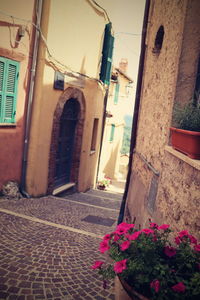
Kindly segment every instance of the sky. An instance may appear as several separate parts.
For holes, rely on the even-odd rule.
[[[94,0],[106,10],[109,17],[111,21],[113,26],[115,39],[114,48],[113,62],[114,66],[118,67],[121,58],[128,58],[128,69],[127,74],[132,78],[134,82],[133,87],[133,98],[135,95],[136,83],[137,79],[138,67],[140,52],[141,36],[143,21],[143,17],[145,4],[145,0]],[[127,106],[127,111],[133,108],[133,101]]]
[[[114,56],[113,60],[115,65],[118,64],[121,58],[128,58],[129,65],[128,70],[128,75],[133,78],[135,75],[135,69],[137,68],[140,51],[140,43],[143,19],[144,8],[145,4],[145,0],[96,0],[97,3],[102,6],[106,10],[111,21],[113,25],[114,33],[115,37]]]

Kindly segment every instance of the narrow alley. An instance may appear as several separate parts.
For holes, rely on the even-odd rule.
[[[98,250],[98,246],[100,241],[100,237],[110,232],[115,228],[119,211],[122,194],[95,190],[90,190],[86,193],[77,193],[60,197],[48,196],[48,197],[13,200],[0,198],[0,233],[1,237],[0,244],[0,299],[34,300],[39,299],[52,299],[56,300],[63,299],[99,299],[114,299],[114,295],[113,286],[109,285],[107,289],[103,288],[102,282],[95,272],[90,268],[94,261],[102,258],[101,254]]]

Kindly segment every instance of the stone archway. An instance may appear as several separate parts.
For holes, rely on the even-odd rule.
[[[55,187],[56,179],[55,181],[56,171],[56,160],[58,148],[60,131],[61,117],[63,113],[64,108],[67,102],[73,100],[79,103],[79,110],[77,118],[77,122],[74,135],[74,143],[72,159],[71,163],[70,182],[78,183],[78,178],[80,163],[81,146],[82,144],[83,129],[85,114],[85,99],[83,94],[79,89],[68,87],[64,92],[59,99],[58,103],[55,110],[54,115],[52,130],[50,151],[49,158],[49,163],[48,186],[48,193],[52,193]]]

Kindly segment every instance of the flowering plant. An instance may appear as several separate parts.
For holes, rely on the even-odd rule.
[[[150,299],[163,300],[179,299],[183,300],[196,299],[200,299],[200,245],[195,237],[189,234],[187,230],[180,231],[173,240],[170,225],[164,224],[159,226],[155,223],[150,222],[149,228],[145,228],[140,230],[135,229],[135,224],[122,223],[118,225],[115,231],[110,234],[105,235],[101,241],[99,249],[101,253],[108,252],[111,262],[96,261],[91,268],[97,269],[99,274],[103,277],[104,281],[113,278],[117,275],[128,283],[137,292]]]
[[[105,176],[104,178],[98,181],[98,186],[105,186],[103,187],[109,186],[110,182],[111,184],[111,179],[110,178]]]

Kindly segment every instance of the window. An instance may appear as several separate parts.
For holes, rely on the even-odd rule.
[[[156,37],[154,43],[153,53],[160,53],[160,52],[162,48],[164,36],[164,27],[162,25],[158,28],[160,29],[157,31]]]
[[[15,123],[16,106],[17,90],[19,71],[19,63],[15,61],[1,57],[0,58],[0,123]]]
[[[110,137],[109,141],[112,142],[114,139],[115,125],[113,124],[111,124],[111,128]]]
[[[91,151],[95,151],[96,149],[97,131],[98,133],[98,122],[99,120],[95,118],[94,120],[93,127],[92,139],[91,144]]]
[[[119,83],[116,83],[115,90],[114,100],[114,104],[117,104],[118,103],[119,93],[119,87],[120,87]]]

